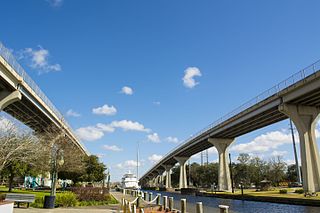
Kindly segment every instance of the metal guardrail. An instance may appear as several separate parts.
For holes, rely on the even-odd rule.
[[[0,41],[0,54],[6,61],[14,70],[28,85],[52,111],[68,129],[73,135],[80,143],[80,141],[76,136],[72,130],[71,126],[66,122],[63,116],[54,105],[47,97],[44,93],[28,74],[26,72],[22,67],[17,61],[13,55],[10,50],[8,50]]]
[[[304,79],[312,74],[316,73],[320,68],[320,60],[319,60],[314,63],[310,65],[281,82],[269,89],[263,92],[258,95],[229,113],[220,118],[190,137],[185,140],[175,147],[168,152],[159,162],[164,159],[166,158],[172,153],[177,150],[185,144],[190,141],[191,141],[214,127],[215,127],[221,124],[227,120],[239,114],[245,110],[266,99],[270,97],[279,93],[279,92]],[[152,169],[152,168],[146,173],[145,174],[149,173]]]

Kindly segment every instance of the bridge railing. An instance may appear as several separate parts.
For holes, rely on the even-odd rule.
[[[76,136],[73,132],[71,127],[70,126],[65,120],[63,116],[50,100],[47,97],[44,93],[28,74],[26,72],[22,67],[17,61],[10,50],[8,50],[0,41],[0,54],[6,61],[14,70],[18,75],[22,77],[22,78],[29,86],[41,99],[51,110],[60,120],[68,129],[76,138]]]
[[[255,97],[251,99],[234,110],[215,121],[196,133],[180,143],[180,144],[175,147],[163,157],[160,161],[164,159],[170,155],[170,154],[178,149],[186,143],[196,138],[202,134],[215,127],[221,124],[225,121],[239,114],[245,110],[266,99],[272,96],[277,94],[281,91],[300,81],[313,74],[320,70],[320,60],[319,60],[314,63],[294,74],[288,78],[267,90],[261,93]]]

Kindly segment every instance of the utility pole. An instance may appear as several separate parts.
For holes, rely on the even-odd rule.
[[[302,183],[300,169],[298,161],[296,147],[295,140],[294,131],[292,123],[292,121],[293,120],[289,119],[290,123],[290,128],[292,137],[293,145],[295,160],[296,167],[297,177],[297,181],[300,183]]]
[[[208,155],[208,148],[206,151],[206,164],[208,165],[209,164]]]
[[[234,193],[234,183],[232,169],[231,154],[230,152],[229,154],[229,165],[230,173],[232,188],[232,193]]]
[[[189,172],[188,177],[189,175],[188,179],[189,183],[189,187],[191,187],[191,169],[190,158],[188,161],[188,169],[189,167],[188,171],[189,169],[188,174]]]

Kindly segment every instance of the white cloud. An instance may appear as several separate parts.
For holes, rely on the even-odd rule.
[[[154,101],[153,104],[159,106],[161,104],[160,101]]]
[[[135,169],[137,166],[138,163],[139,168],[141,165],[142,167],[142,163],[140,163],[142,162],[136,163],[138,162],[134,160],[129,160],[125,161],[126,162],[116,164],[115,167],[119,169]]]
[[[53,64],[49,63],[49,58],[50,54],[48,50],[43,48],[40,46],[38,46],[38,49],[26,48],[23,50],[19,52],[19,59],[23,59],[27,60],[28,64],[31,68],[36,69],[38,70],[38,74],[49,73],[47,72],[57,71],[61,71],[61,65],[56,63],[57,64]]]
[[[104,115],[115,115],[117,112],[116,108],[113,106],[109,106],[106,104],[101,107],[93,108],[92,110],[93,114]]]
[[[108,145],[104,145],[103,148],[104,149],[110,151],[114,151],[117,152],[122,151],[124,150],[115,145],[110,145],[112,146]]]
[[[275,149],[282,145],[292,143],[291,134],[287,133],[283,130],[281,131],[274,131],[263,134],[257,137],[252,141],[248,143],[244,143],[235,145],[230,148],[230,150],[239,152],[244,153],[256,153],[267,152],[273,149]],[[298,141],[298,137],[296,137],[297,143]]]
[[[282,157],[288,154],[288,152],[286,151],[281,151],[275,150],[270,154],[273,156],[281,156]]]
[[[196,67],[188,67],[184,72],[185,74],[183,78],[182,78],[184,86],[188,88],[192,88],[196,86],[198,83],[199,85],[199,83],[195,81],[194,77],[199,76],[199,77],[203,75],[201,74],[200,70]]]
[[[132,95],[133,93],[133,89],[127,86],[124,86],[123,88],[122,86],[121,93],[128,95]]]
[[[166,141],[172,143],[179,143],[179,141],[177,137],[174,137],[170,136],[166,138]]]
[[[76,112],[71,109],[69,109],[66,114],[68,117],[79,117],[82,115],[80,113]]]
[[[218,154],[218,152],[216,148],[214,147],[212,147],[208,149],[208,154]]]
[[[109,124],[98,123],[94,126],[92,126],[82,127],[76,130],[76,133],[80,139],[87,141],[92,141],[97,140],[103,137],[105,132],[106,133],[110,133],[115,132],[116,128],[120,128],[124,130],[125,131],[133,131],[150,132],[150,129],[146,129],[143,125],[137,122],[132,121],[128,120],[122,120],[120,121],[114,121]]]
[[[285,163],[288,165],[290,165],[295,164],[295,160],[293,160],[288,159],[284,161],[286,162]]]
[[[98,153],[100,154],[96,154],[96,155],[98,158],[102,158],[105,157],[105,154],[104,154]]]
[[[110,126],[112,125],[99,123],[95,126],[104,132],[109,132],[110,133],[115,131],[114,127]]]
[[[104,135],[104,134],[102,130],[92,126],[87,126],[89,127],[83,127],[79,128],[75,131],[78,137],[82,140],[88,141],[92,141],[97,140],[103,137]]]
[[[63,4],[63,0],[47,0],[47,2],[49,2],[52,7],[58,7],[62,5]]]
[[[10,120],[4,117],[0,117],[0,132],[5,132],[12,133],[9,131],[16,131],[17,129],[17,128],[14,123],[15,122],[13,122]]]
[[[113,121],[110,125],[115,128],[120,128],[124,130],[125,131],[130,131],[128,130],[135,131],[150,132],[150,129],[147,129],[143,126],[145,125],[140,124],[140,123],[128,120],[123,120],[119,121]]]
[[[160,138],[158,134],[156,133],[151,134],[147,135],[148,140],[155,143],[160,143]]]
[[[161,155],[154,154],[150,156],[149,155],[148,160],[152,162],[152,164],[154,164],[161,160],[163,156]]]

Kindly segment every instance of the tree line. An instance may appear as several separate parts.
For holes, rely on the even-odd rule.
[[[275,186],[279,186],[282,182],[297,182],[297,175],[296,168],[295,164],[289,165],[286,164],[282,157],[278,156],[273,157],[268,160],[265,160],[257,156],[251,156],[245,153],[241,153],[237,158],[237,162],[232,162],[231,167],[232,178],[234,182],[234,186],[238,188],[241,183],[245,188],[256,187],[260,187],[261,181],[265,180],[270,181],[271,185]],[[201,165],[195,162],[191,164],[186,166],[188,186],[189,185],[196,187],[205,188],[211,188],[213,185],[218,184],[218,175],[219,163],[212,163]],[[178,187],[179,183],[179,179],[180,171],[179,166],[175,166],[172,170],[171,178],[173,187]]]
[[[105,179],[105,174],[106,166],[100,162],[97,156],[92,155],[88,156],[81,152],[75,144],[68,142],[68,140],[65,132],[58,128],[49,126],[41,132],[35,132],[23,125],[0,116],[0,177],[8,183],[9,191],[11,191],[13,187],[14,179],[19,178],[23,178],[26,176],[31,176],[36,177],[40,175],[47,178],[49,173],[52,178],[53,182],[58,178],[71,180],[75,183],[82,182],[98,182]]]

